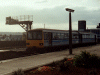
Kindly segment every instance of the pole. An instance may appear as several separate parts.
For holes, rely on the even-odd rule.
[[[71,12],[69,12],[69,54],[72,54],[72,32],[71,19]]]
[[[45,28],[45,23],[44,25],[44,30]]]
[[[27,23],[26,31],[27,35],[27,40],[28,38],[28,25]]]
[[[69,54],[72,54],[72,32],[71,19],[71,12],[75,12],[74,11],[73,9],[65,8],[66,11],[69,11]]]

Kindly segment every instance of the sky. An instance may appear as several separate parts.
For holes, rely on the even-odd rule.
[[[6,22],[6,17],[10,17],[8,16],[15,17],[20,17],[20,15],[33,15],[33,20],[32,29],[39,28],[44,28],[44,24],[45,24],[45,28],[55,29],[68,30],[69,28],[69,12],[65,10],[65,8],[69,8],[75,10],[72,14],[71,12],[72,18],[72,29],[74,30],[78,30],[78,21],[81,20],[86,20],[86,28],[90,29],[95,28],[96,28],[96,27],[100,21],[100,0],[0,0],[0,32],[25,32],[25,30],[18,25],[9,25],[5,24]]]

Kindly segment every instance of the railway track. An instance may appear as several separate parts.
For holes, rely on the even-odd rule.
[[[68,48],[64,49],[66,48],[63,49],[57,48],[56,49],[52,48],[51,50],[49,49],[44,50],[42,49],[36,52],[35,50],[35,52],[31,51],[32,52],[26,52],[25,48],[20,48],[16,49],[9,49],[6,51],[5,49],[3,53],[1,50],[0,55],[0,61],[3,60],[11,59],[16,58],[29,56],[34,55],[46,53],[51,52],[63,50],[66,50]],[[75,46],[75,48],[76,48],[76,47]]]
[[[34,55],[46,53],[49,53],[47,51],[45,52],[46,51],[36,52],[31,51],[33,52],[26,52],[24,48],[24,50],[12,49],[11,49],[9,50],[5,51],[7,50],[1,50],[0,55],[0,61],[3,60],[11,59],[16,58],[29,56]]]

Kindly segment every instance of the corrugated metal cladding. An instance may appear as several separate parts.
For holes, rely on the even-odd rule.
[[[78,31],[86,31],[86,21],[84,20],[79,20],[78,23]]]

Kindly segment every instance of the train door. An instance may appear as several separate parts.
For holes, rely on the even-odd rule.
[[[79,34],[79,42],[81,45],[82,41],[82,34]]]
[[[50,32],[44,32],[44,46],[48,47],[46,46],[52,46],[52,33]]]
[[[49,37],[49,46],[52,46],[52,33],[50,32],[48,33]]]

